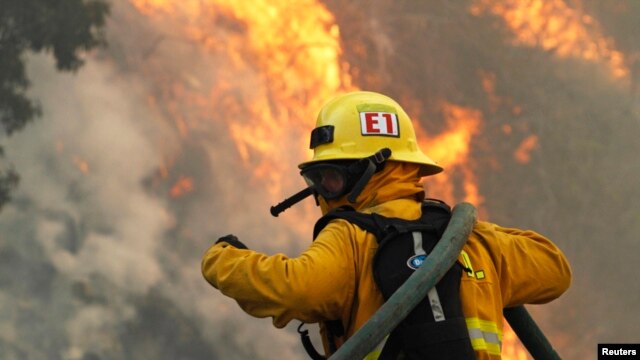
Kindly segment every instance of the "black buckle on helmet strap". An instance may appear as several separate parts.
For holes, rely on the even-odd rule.
[[[326,125],[313,129],[311,133],[310,144],[310,149],[313,149],[318,146],[321,145],[333,142],[334,136],[334,125]]]

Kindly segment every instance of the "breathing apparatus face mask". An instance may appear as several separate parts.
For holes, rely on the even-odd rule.
[[[314,190],[317,194],[328,200],[336,199],[344,195],[350,191],[355,182],[355,177],[359,174],[354,174],[350,172],[350,168],[353,163],[351,162],[344,163],[328,162],[311,165],[301,171],[301,174],[308,186]]]
[[[310,195],[321,196],[326,200],[333,200],[348,194],[348,201],[354,203],[375,172],[382,169],[386,161],[391,155],[391,150],[387,148],[383,148],[371,156],[357,160],[346,160],[326,162],[322,162],[310,165],[302,169],[301,173],[308,187],[281,202],[275,206],[271,206],[271,214],[275,216]]]

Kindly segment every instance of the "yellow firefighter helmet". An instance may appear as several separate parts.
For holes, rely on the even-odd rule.
[[[311,135],[310,147],[315,152],[312,159],[299,165],[300,170],[315,163],[328,161],[362,159],[370,156],[383,148],[388,148],[392,151],[389,160],[419,164],[421,167],[419,176],[429,176],[440,172],[444,169],[422,152],[418,145],[414,129],[410,118],[398,103],[387,96],[375,92],[357,91],[337,96],[324,105],[317,118],[316,126]]]

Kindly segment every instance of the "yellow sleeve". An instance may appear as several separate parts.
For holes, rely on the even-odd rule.
[[[488,229],[492,235],[485,234],[485,237],[492,237],[489,241],[497,253],[494,259],[499,276],[504,307],[510,307],[525,304],[539,304],[546,303],[557,298],[567,290],[571,282],[571,271],[568,261],[560,249],[547,238],[533,231],[499,227],[485,222],[486,226],[485,233]]]
[[[351,303],[355,291],[353,257],[348,239],[344,238],[344,231],[336,231],[335,226],[327,226],[306,251],[296,258],[289,258],[282,254],[270,256],[249,250],[241,249],[222,243],[210,247],[203,256],[201,269],[206,280],[225,295],[235,299],[244,311],[255,317],[273,317],[274,326],[281,328],[294,318],[309,323],[340,318],[345,304]]]

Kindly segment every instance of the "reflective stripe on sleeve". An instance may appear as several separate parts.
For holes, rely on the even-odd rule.
[[[485,320],[481,320],[477,318],[467,318],[466,322],[470,337],[473,349],[477,351],[485,351],[492,355],[500,355],[501,351],[502,333],[495,323]]]

